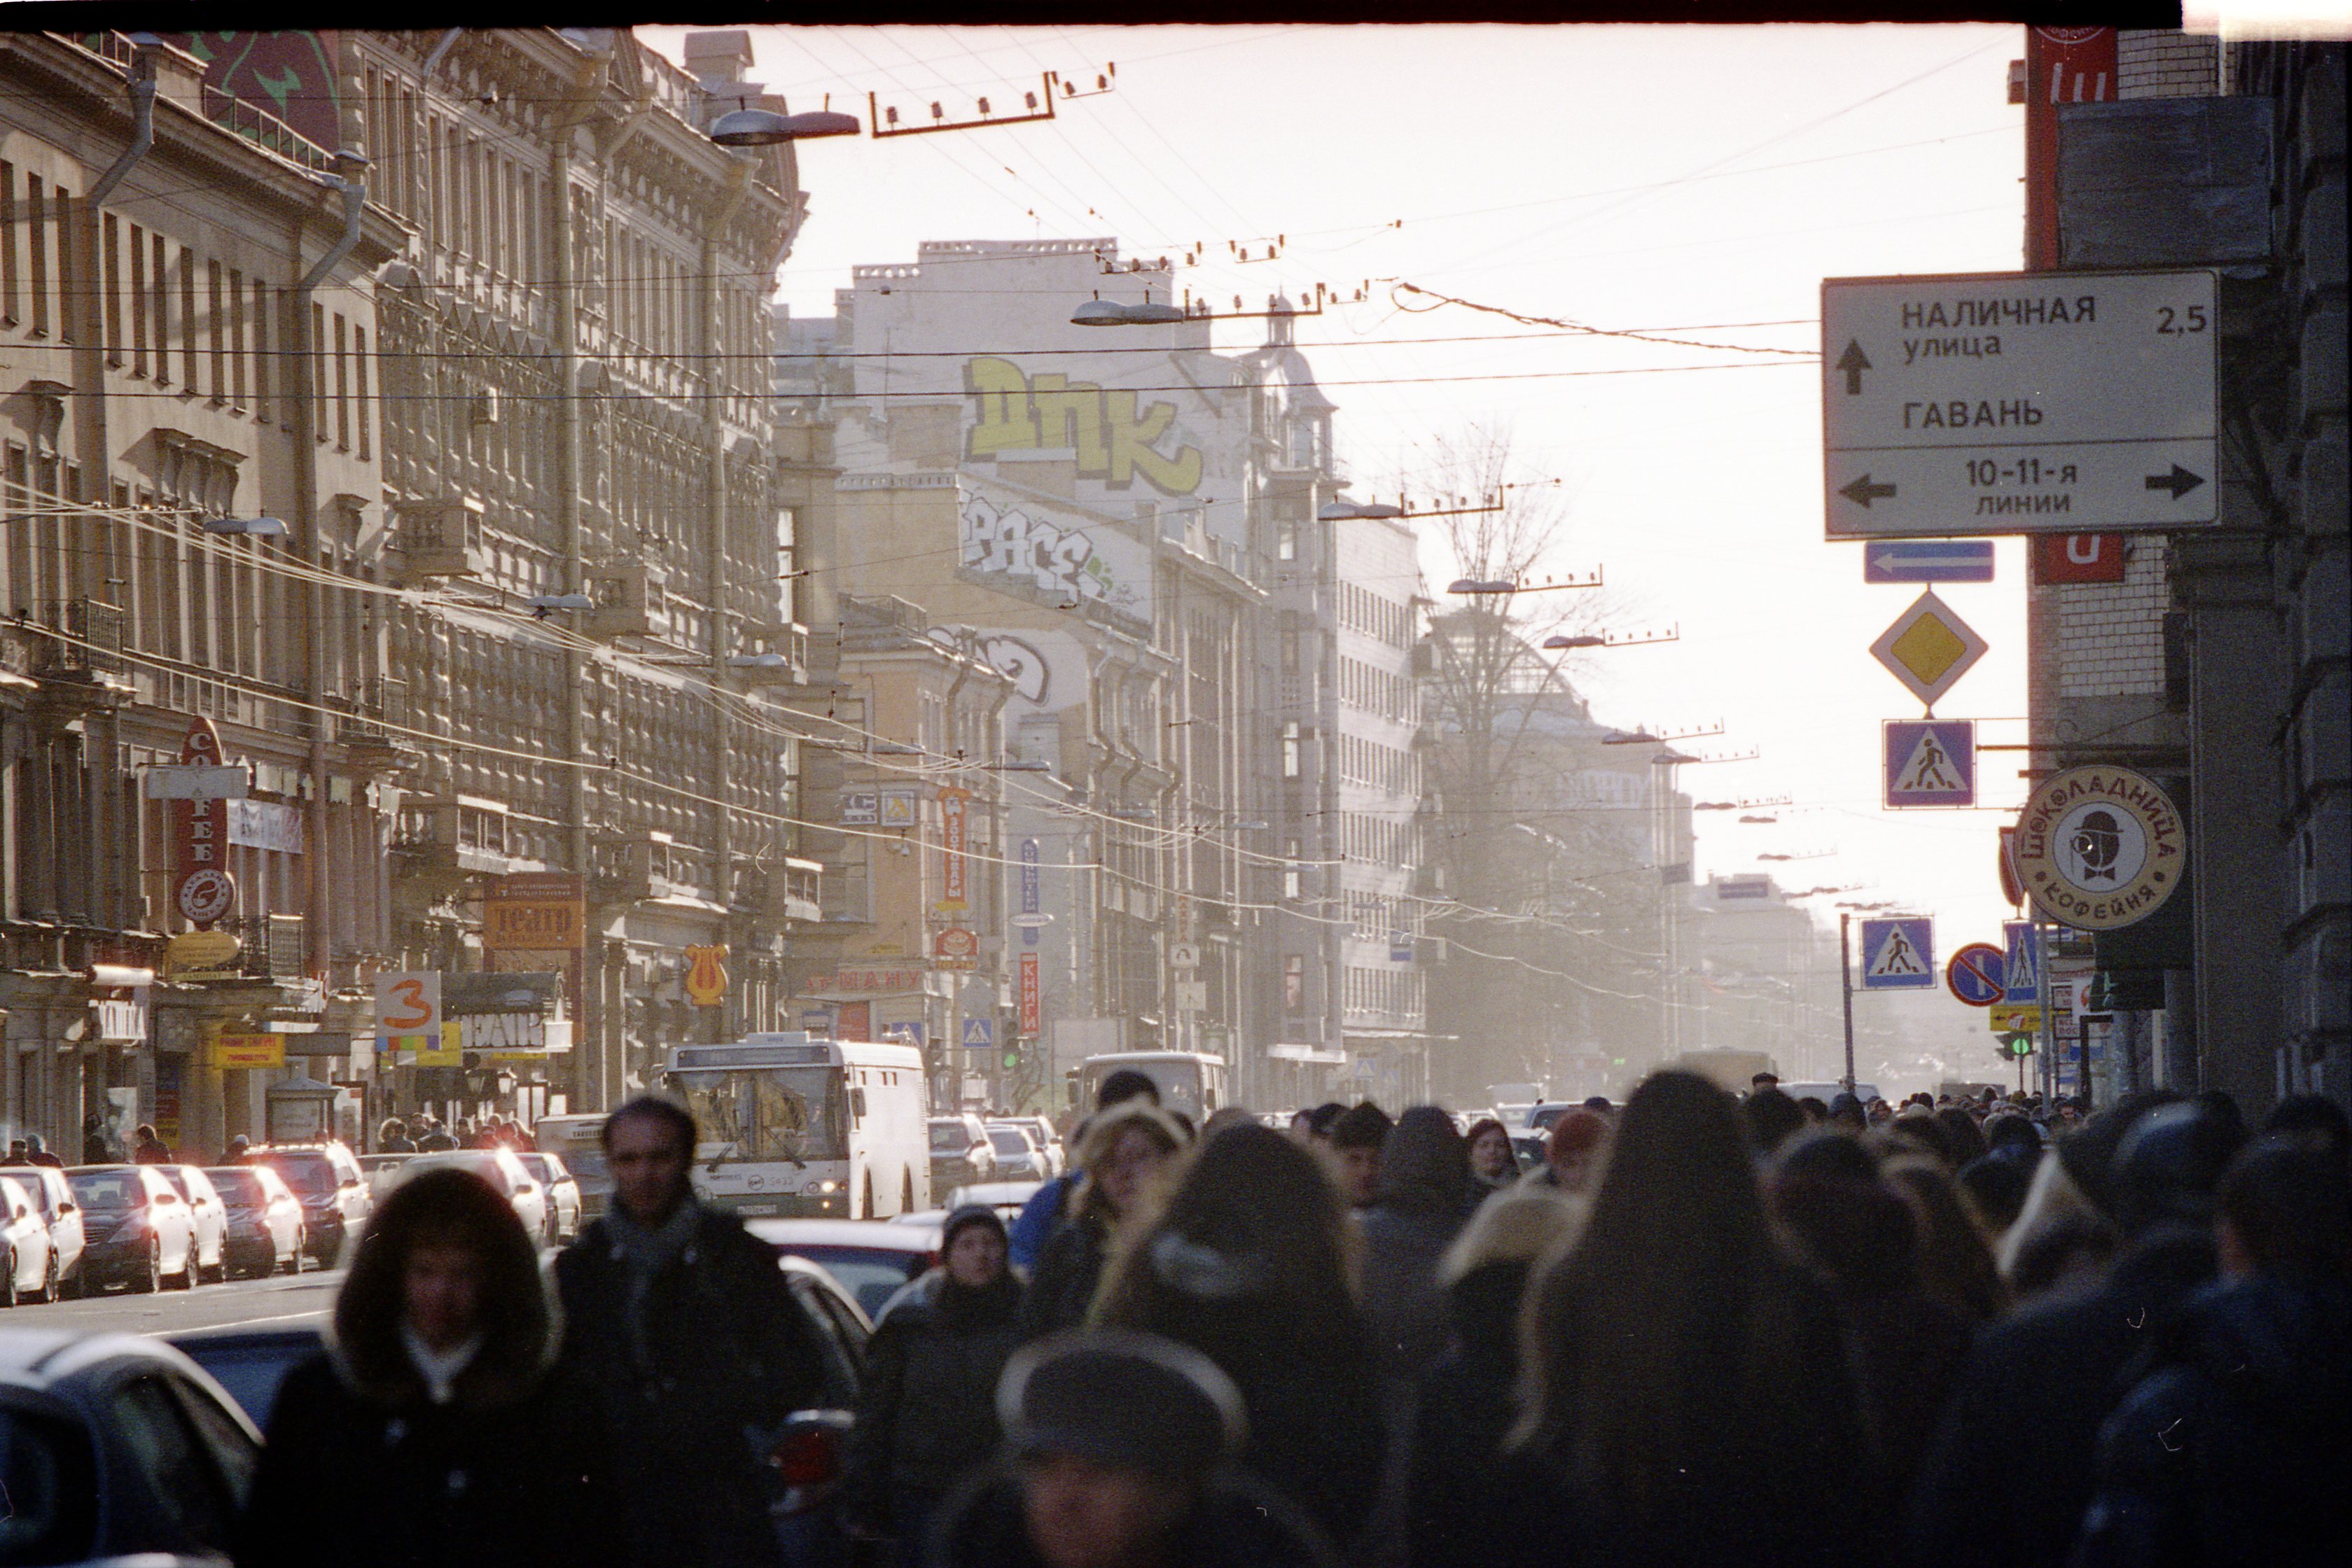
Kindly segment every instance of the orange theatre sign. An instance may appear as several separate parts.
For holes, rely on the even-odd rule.
[[[716,1007],[724,1002],[730,977],[724,965],[729,950],[726,946],[690,946],[684,950],[688,965],[683,984],[688,1001],[697,1007]]]
[[[2037,785],[2022,809],[2014,841],[2016,873],[2035,906],[2052,919],[2078,929],[2110,930],[2136,924],[2154,914],[2178,889],[2186,862],[2185,828],[2170,797],[2155,781],[2129,769],[2101,765],[2071,768]]]
[[[583,879],[577,873],[528,873],[492,878],[483,896],[482,942],[488,969],[504,973],[552,972],[562,976],[568,1005],[576,1009],[581,1004],[586,920]]]
[[[940,789],[938,796],[941,815],[943,859],[942,896],[935,906],[944,913],[968,909],[969,804],[971,797],[969,791],[951,786]]]

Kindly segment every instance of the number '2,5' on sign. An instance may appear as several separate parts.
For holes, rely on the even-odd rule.
[[[1832,539],[2175,528],[2216,520],[2216,275],[2208,269],[2136,273],[2012,273],[1823,280],[1822,292],[1826,531]]]

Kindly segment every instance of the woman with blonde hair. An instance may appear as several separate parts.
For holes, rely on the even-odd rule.
[[[1089,1124],[1077,1150],[1077,1162],[1085,1175],[1071,1201],[1066,1218],[1044,1247],[1023,1304],[1020,1323],[1024,1342],[1080,1325],[1085,1321],[1119,1235],[1129,1228],[1147,1202],[1160,1173],[1190,1142],[1178,1123],[1155,1103],[1133,1098],[1098,1114]]]

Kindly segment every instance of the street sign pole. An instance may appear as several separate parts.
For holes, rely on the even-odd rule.
[[[1851,943],[1849,937],[1851,915],[1840,914],[1841,972],[1843,1021],[1843,1059],[1844,1071],[1842,1082],[1846,1092],[1852,1092],[1856,1080],[1853,1002],[1853,992],[1850,955]]]
[[[2054,1030],[2055,1008],[2048,968],[2049,950],[2043,922],[2037,915],[2032,921],[2032,936],[2043,998],[2040,1030],[2040,1051],[2045,1102],[2054,1100],[2057,1077]]]

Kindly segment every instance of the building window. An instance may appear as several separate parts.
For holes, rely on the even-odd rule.
[[[1300,778],[1302,773],[1302,745],[1301,726],[1296,721],[1286,721],[1283,726],[1281,738],[1281,776],[1287,780]]]
[[[1299,861],[1301,847],[1299,839],[1292,838],[1286,841],[1283,877],[1283,897],[1287,900],[1297,900],[1302,897],[1303,873]]]

